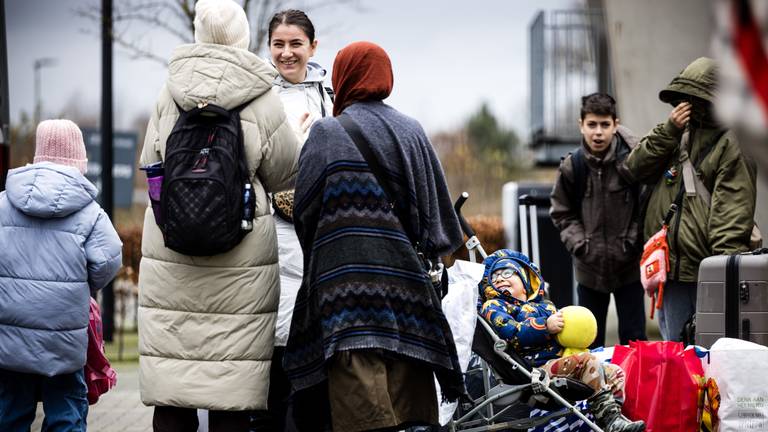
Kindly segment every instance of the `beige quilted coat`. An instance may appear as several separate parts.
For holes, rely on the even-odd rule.
[[[164,247],[162,235],[149,208],[145,213],[139,284],[139,313],[140,391],[143,404],[224,410],[265,409],[269,384],[269,373],[279,295],[278,261],[275,228],[269,209],[266,193],[292,188],[296,176],[299,144],[286,119],[279,97],[271,89],[276,73],[272,67],[248,51],[214,44],[194,44],[177,47],[169,63],[169,77],[150,120],[141,157],[142,165],[162,160],[165,153],[165,143],[179,115],[174,100],[186,111],[205,101],[231,109],[254,99],[241,113],[246,152],[256,199],[256,216],[253,229],[236,248],[226,253],[209,257],[194,257],[179,254]]]

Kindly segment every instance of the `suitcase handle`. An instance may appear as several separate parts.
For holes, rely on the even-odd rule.
[[[520,251],[525,255],[531,258],[535,262],[541,264],[539,252],[538,223],[538,206],[546,207],[550,205],[549,197],[526,194],[518,197],[520,237]],[[530,222],[530,240],[528,233],[528,222]]]
[[[519,197],[519,204],[521,205],[530,206],[534,205],[538,207],[539,206],[545,207],[550,205],[550,200],[549,196],[537,196],[526,194]]]

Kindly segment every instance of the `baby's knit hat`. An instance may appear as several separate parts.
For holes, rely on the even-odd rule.
[[[57,120],[45,120],[38,125],[36,133],[36,147],[33,162],[36,163],[45,161],[77,168],[84,175],[87,168],[87,160],[86,151],[81,131],[75,123],[69,120],[59,119]]]
[[[199,43],[209,43],[229,46],[248,50],[250,35],[249,25],[244,9],[232,0],[199,0],[195,6],[194,31],[195,41]]]

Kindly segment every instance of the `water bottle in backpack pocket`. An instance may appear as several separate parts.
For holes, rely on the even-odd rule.
[[[254,200],[252,186],[250,183],[246,183],[244,187],[243,194],[243,217],[241,221],[241,230],[248,232],[252,231],[253,225],[252,221],[254,212]]]
[[[196,256],[207,256],[227,252],[236,246],[248,232],[245,217],[251,222],[254,212],[254,199],[246,159],[239,113],[246,104],[231,110],[209,104],[203,104],[197,108],[185,112],[179,107],[180,116],[167,140],[164,167],[161,201],[163,224],[162,228],[165,246],[182,254]]]

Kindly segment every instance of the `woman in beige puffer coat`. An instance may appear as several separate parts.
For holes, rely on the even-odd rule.
[[[241,430],[248,417],[242,411],[266,408],[270,366],[279,294],[277,246],[274,223],[270,214],[267,193],[292,188],[295,179],[299,147],[296,136],[287,122],[279,97],[270,89],[277,73],[271,66],[247,50],[249,38],[248,23],[242,8],[230,0],[201,0],[196,4],[195,34],[196,44],[178,46],[169,63],[169,77],[150,120],[141,157],[142,166],[163,160],[166,140],[179,116],[177,104],[185,111],[205,102],[231,109],[251,101],[241,112],[245,151],[254,189],[256,208],[253,230],[233,250],[209,257],[186,256],[167,249],[150,208],[145,213],[139,285],[139,316],[140,386],[142,402],[155,407],[154,430],[180,430],[182,418],[191,421],[196,408],[210,409],[211,431],[217,417],[230,418],[219,423],[221,430]],[[216,411],[241,411],[237,413],[220,413]]]

